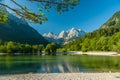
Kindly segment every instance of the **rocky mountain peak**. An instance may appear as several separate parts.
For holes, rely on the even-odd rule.
[[[46,33],[44,34],[43,35],[44,38],[50,42],[52,42],[52,41],[57,43],[61,43],[59,44],[64,43],[62,44],[67,43],[69,42],[67,41],[72,41],[78,37],[80,37],[84,35],[85,35],[85,31],[83,31],[80,29],[72,28],[72,29],[65,31],[66,30],[61,31],[58,35],[56,35],[51,32],[50,31],[47,35]]]
[[[54,37],[54,34],[51,32],[49,32],[48,35],[48,37]]]
[[[58,38],[68,37],[67,36],[67,32],[63,30],[63,31],[60,32],[58,36]]]

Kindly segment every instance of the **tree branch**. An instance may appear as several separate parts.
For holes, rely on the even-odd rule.
[[[16,10],[12,8],[5,4],[1,3],[0,4],[0,5],[5,7],[13,11],[17,11]]]
[[[29,9],[27,9],[27,8],[23,6],[18,3],[16,2],[18,1],[13,0],[9,0],[16,5],[16,7],[17,5],[19,9],[10,7],[9,5],[5,4],[0,2],[0,6],[1,5],[9,9],[15,13],[22,18],[26,19],[26,20],[35,22],[35,23],[39,22],[37,23],[42,23],[42,22],[47,20],[47,19],[43,13],[41,9],[40,13],[37,13],[29,11]],[[68,11],[69,8],[76,6],[79,2],[79,0],[28,0],[29,2],[33,2],[31,1],[36,2],[42,3],[40,4],[42,5],[44,9],[49,10],[52,6],[56,8],[57,12],[59,13],[63,12]]]
[[[62,0],[61,2],[55,1],[54,0],[48,1],[48,0],[29,0],[29,1],[35,1],[35,2],[44,2],[44,3],[49,3],[49,4],[63,4],[63,5],[67,5],[68,3],[63,2]],[[70,3],[69,3],[70,4]]]
[[[9,0],[11,1],[15,4],[21,8],[24,8],[22,6],[15,1],[13,0]]]

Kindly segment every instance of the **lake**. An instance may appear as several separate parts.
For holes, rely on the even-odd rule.
[[[9,55],[5,56],[0,56],[0,73],[1,75],[6,74],[15,74],[32,73],[47,73],[45,72],[50,73],[71,73],[75,72],[73,73],[82,72],[110,72],[108,71],[115,72],[120,72],[120,57],[118,56],[90,56],[86,55],[76,56],[72,56],[68,55],[64,56],[60,55],[62,56],[47,56],[31,55],[26,55],[12,56]]]

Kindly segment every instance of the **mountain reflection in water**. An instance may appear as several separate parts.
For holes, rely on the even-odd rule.
[[[32,57],[22,57],[14,56],[16,57],[12,56],[3,56],[5,57],[1,57],[0,60],[0,74],[16,74],[31,73],[60,73],[75,72],[85,71],[87,70],[82,68],[84,67],[80,66],[80,64],[76,64],[76,62],[72,62],[75,60],[73,59],[70,60],[70,57],[63,57],[65,56],[61,57],[63,56],[59,57],[58,56],[48,57],[34,57],[36,56]]]
[[[71,72],[69,73],[84,72],[107,72],[109,71],[120,72],[120,57],[118,56],[114,57],[116,56],[89,56],[85,55],[81,56],[43,56],[31,55],[21,56],[17,55],[19,56],[0,56],[0,74],[16,74],[33,73],[66,73]]]
[[[72,64],[68,63],[58,64],[60,63],[56,64],[42,64],[38,70],[37,72],[40,73],[48,72],[49,73],[62,73],[73,72],[77,72],[84,71],[85,73],[85,69],[82,68],[82,67]]]

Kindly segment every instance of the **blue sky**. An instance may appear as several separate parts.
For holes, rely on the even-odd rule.
[[[54,10],[49,11],[51,12],[45,13],[49,20],[49,21],[46,22],[41,25],[37,24],[31,24],[32,27],[36,29],[39,33],[43,34],[44,33],[52,32],[56,34],[58,34],[60,31],[65,30],[71,29],[72,27],[79,28],[87,32],[90,32],[96,29],[97,29],[103,24],[116,12],[120,10],[120,0],[81,0],[80,3],[80,5],[76,6],[75,9],[69,11],[61,14],[62,15],[58,15],[56,11]],[[29,6],[30,9],[34,11],[36,11],[36,7],[40,6],[32,3],[30,3],[26,2],[26,0],[15,0],[18,1],[20,4]],[[8,4],[13,7],[16,7],[10,2],[8,1],[10,0],[6,0],[6,4]]]

